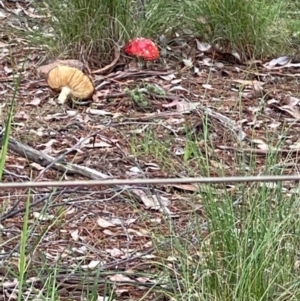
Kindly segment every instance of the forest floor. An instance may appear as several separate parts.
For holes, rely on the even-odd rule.
[[[112,179],[142,179],[147,178],[225,176],[298,173],[298,162],[300,119],[299,65],[294,61],[282,66],[260,61],[240,63],[232,55],[200,51],[197,39],[188,37],[179,49],[183,55],[192,50],[193,55],[184,60],[170,56],[140,67],[134,58],[128,58],[122,52],[119,61],[106,72],[90,75],[96,88],[92,101],[80,103],[69,102],[63,105],[56,103],[57,94],[48,87],[46,78],[36,69],[44,64],[45,51],[33,46],[24,39],[2,34],[0,40],[0,118],[3,126],[14,101],[14,115],[10,137],[24,146],[28,146],[42,154],[62,158],[59,162],[85,167]],[[99,278],[96,289],[101,296],[113,290],[119,300],[139,300],[143,295],[146,301],[166,295],[174,288],[165,278],[166,269],[172,270],[177,264],[175,253],[169,251],[173,236],[195,239],[194,226],[195,218],[202,229],[203,238],[207,235],[207,219],[202,202],[207,196],[206,186],[193,184],[130,186],[108,186],[59,188],[9,189],[0,192],[0,221],[2,229],[0,238],[1,260],[8,263],[0,266],[0,285],[7,298],[14,298],[14,276],[18,269],[18,255],[27,199],[31,202],[29,218],[30,234],[27,241],[28,255],[27,282],[24,294],[33,295],[44,286],[50,267],[56,267],[55,280],[60,300],[81,299],[83,292],[89,295],[95,288],[95,277]],[[3,182],[97,179],[78,173],[60,172],[48,164],[44,167],[40,158],[28,158],[28,154],[14,151],[9,147]],[[234,202],[244,195],[246,187],[230,183],[210,186],[210,198],[217,200],[230,196]],[[292,192],[293,183],[284,183],[285,192]],[[200,254],[191,247],[189,255],[192,259]],[[259,184],[252,184],[248,191]]]

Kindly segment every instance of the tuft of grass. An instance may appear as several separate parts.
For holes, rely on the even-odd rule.
[[[176,231],[174,226],[170,227],[172,235],[172,240],[165,254],[160,250],[164,259],[164,276],[173,286],[171,292],[167,295],[174,300],[218,300],[222,301],[231,300],[241,301],[246,300],[298,300],[300,296],[300,283],[298,279],[299,267],[298,253],[300,228],[299,215],[299,204],[295,203],[295,197],[288,197],[283,194],[281,184],[270,188],[268,184],[254,184],[249,187],[243,183],[236,188],[238,192],[235,199],[226,191],[225,185],[223,192],[216,195],[213,186],[206,186],[205,191],[199,192],[195,200],[195,204],[201,202],[203,215],[191,214],[186,227]],[[157,269],[162,270],[160,262]]]
[[[78,56],[81,52],[94,61],[106,63],[114,54],[114,49],[116,44],[121,46],[131,38],[141,36],[156,38],[162,34],[166,33],[170,34],[176,30],[181,28],[185,20],[184,11],[184,5],[176,1],[161,1],[155,0],[151,1],[111,0],[66,0],[64,1],[55,0],[47,2],[46,7],[44,3],[35,4],[40,13],[48,14],[48,20],[47,24],[37,25],[35,32],[27,33],[34,44],[43,45],[54,55],[60,54]]]
[[[54,55],[69,55],[77,57],[83,53],[94,63],[105,65],[114,54],[114,49],[116,44],[122,47],[127,40],[133,37],[143,36],[155,39],[163,35],[171,37],[176,32],[192,32],[206,42],[216,43],[227,50],[232,49],[249,57],[263,57],[271,55],[277,55],[291,53],[293,44],[299,44],[293,40],[299,37],[297,16],[298,8],[297,4],[289,3],[283,0],[243,1],[237,0],[192,0],[175,1],[157,0],[145,1],[139,0],[135,1],[127,0],[122,1],[116,0],[68,0],[62,1],[54,0],[47,3],[39,3],[35,4],[41,12],[47,13],[48,19],[46,24],[38,24],[34,27],[37,31],[28,33],[35,44],[44,45]]]
[[[297,1],[288,1],[286,4],[286,8],[281,12],[281,16],[282,22],[285,22],[288,29],[288,34],[292,36],[292,40],[293,46],[299,47],[300,32],[299,27],[300,29],[300,23],[299,19],[300,11],[300,3]]]
[[[20,75],[15,76],[15,82],[13,95],[7,120],[6,121],[3,138],[2,147],[0,151],[0,181],[2,181],[2,178],[5,166],[6,158],[8,150],[9,136],[10,136],[11,128],[12,120],[13,122],[14,110],[15,102],[17,93],[20,85],[21,79]]]
[[[204,38],[204,40],[219,44],[220,46],[237,50],[248,56],[253,56],[258,57],[262,55],[269,55],[279,53],[289,48],[287,29],[287,24],[280,18],[281,12],[285,9],[286,5],[285,1],[279,0],[248,1],[232,0],[210,0],[204,1],[198,0],[196,1],[186,1],[186,13],[190,18],[198,34]]]
[[[152,36],[157,37],[163,34],[172,35],[176,31],[180,31],[187,27],[187,22],[185,12],[186,3],[183,1],[154,0],[153,0],[149,1],[146,1],[144,17],[139,24],[137,28],[137,34],[145,36]]]
[[[286,194],[286,188],[280,183],[271,183],[235,184],[234,193],[225,185],[205,185],[194,195],[188,195],[185,200],[189,206],[191,214],[186,219],[186,223],[166,218],[169,236],[153,235],[154,240],[157,244],[158,259],[156,274],[158,278],[168,283],[168,290],[163,292],[172,300],[188,300],[192,301],[217,300],[223,301],[232,300],[242,301],[247,300],[275,301],[288,300],[299,300],[300,295],[299,268],[299,240],[300,230],[298,190]],[[202,134],[196,136],[189,133],[186,137],[183,159],[187,162],[198,161],[198,176],[205,174],[204,170],[212,168],[208,157],[209,147],[209,123],[204,119]],[[159,158],[160,152],[162,161],[171,166],[171,150],[174,141],[167,141],[151,131],[143,134],[143,138],[139,137],[139,148],[137,143],[132,143],[132,151],[135,156],[147,153],[153,157]],[[269,153],[266,158],[263,174],[283,174],[283,170],[277,170],[274,166],[279,162],[278,153]],[[199,140],[207,141],[207,152],[199,150]],[[248,162],[255,162],[257,154],[249,154]],[[241,159],[236,163],[242,166],[249,165]],[[252,169],[244,172],[252,174],[254,171],[255,165]],[[161,245],[162,240],[166,242],[165,247]],[[184,164],[186,174],[188,165]],[[275,146],[279,147],[282,141]],[[199,203],[201,208],[199,213]]]
[[[115,44],[129,37],[132,33],[138,18],[134,9],[135,7],[131,0],[68,0],[62,1],[54,0],[47,3],[47,11],[49,15],[48,33],[45,35],[47,45],[53,45],[53,52],[72,54],[77,55],[83,52],[87,55],[93,55],[95,60],[104,61],[112,55]]]

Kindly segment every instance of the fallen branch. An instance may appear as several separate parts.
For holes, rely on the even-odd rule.
[[[116,65],[120,57],[120,50],[118,46],[115,46],[114,59],[111,63],[104,67],[103,68],[92,71],[91,70],[91,74],[101,74],[107,71]]]
[[[92,180],[106,180],[113,180],[114,178],[100,172],[96,170],[83,166],[81,166],[67,162],[63,158],[63,154],[61,157],[55,158],[34,149],[27,145],[21,143],[12,138],[9,138],[8,149],[23,157],[28,159],[39,164],[47,169],[51,168],[67,174],[75,174],[83,176]],[[141,197],[135,191],[130,189],[126,189],[122,186],[118,185],[117,187],[122,189],[123,193],[128,196],[134,195],[138,200]],[[4,143],[3,142],[3,132],[0,136],[0,144]],[[37,184],[48,183],[46,182],[30,182]],[[0,184],[1,187],[4,183]],[[11,183],[5,183],[8,184],[13,184]],[[19,183],[20,184],[26,184],[24,183]],[[13,183],[17,185],[17,183]]]
[[[56,158],[43,153],[19,142],[12,138],[9,138],[8,149],[23,157],[28,159],[45,167],[52,166],[50,167],[54,169],[68,174],[75,174],[83,176],[93,180],[106,179],[111,178],[111,177],[93,169],[83,166],[81,166],[67,162],[62,159],[55,163]],[[0,139],[1,145],[3,141],[3,135],[1,135]]]

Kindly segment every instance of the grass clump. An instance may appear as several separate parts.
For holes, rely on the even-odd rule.
[[[239,191],[243,196],[239,202],[234,202],[230,196],[225,191],[221,196],[215,197],[215,189],[206,186],[206,190],[198,195],[203,204],[204,218],[196,214],[190,218],[184,235],[173,232],[172,246],[168,250],[168,260],[172,259],[173,265],[167,260],[165,264],[165,273],[170,279],[169,283],[174,283],[172,300],[265,300],[298,300],[300,296],[300,284],[298,277],[299,261],[297,257],[300,226],[299,219],[299,210],[293,198],[283,196],[281,184],[274,189],[270,189],[265,185],[254,185],[250,188],[240,184]]]
[[[142,36],[156,38],[163,35],[172,37],[175,32],[192,32],[207,42],[217,43],[222,46],[241,52],[248,56],[257,56],[277,54],[290,49],[289,39],[292,34],[290,22],[284,16],[282,12],[287,10],[288,4],[281,0],[262,1],[218,0],[207,0],[162,1],[154,0],[150,1],[112,0],[68,0],[62,1],[54,0],[47,3],[47,12],[49,19],[46,32],[39,29],[38,35],[41,36],[41,31],[47,39],[46,45],[52,45],[53,52],[64,53],[78,56],[83,51],[92,60],[104,65],[113,56],[115,44],[123,46],[125,41],[133,37]]]
[[[234,188],[227,183],[223,185],[201,185],[195,195],[181,193],[180,206],[188,206],[190,214],[177,220],[166,218],[168,236],[157,236],[153,238],[158,244],[157,250],[159,257],[156,274],[169,284],[168,291],[164,293],[172,300],[218,300],[222,301],[233,300],[259,300],[264,301],[299,300],[300,295],[299,268],[299,237],[300,233],[298,188],[288,193],[284,184],[280,183],[253,183],[243,184],[235,183]],[[203,123],[203,135],[196,136],[186,135],[185,145],[188,156],[183,153],[181,157],[181,166],[177,165],[177,174],[191,174],[191,166],[193,162],[197,162],[198,176],[206,176],[214,169],[211,158],[207,158],[210,151],[199,147],[200,140],[205,139],[208,149],[208,122]],[[168,141],[154,133],[147,136],[144,131],[143,139],[139,138],[139,146],[134,153],[135,157],[142,153],[147,153],[156,158],[161,154],[161,159],[170,166],[176,166],[172,152],[176,139]],[[263,174],[283,174],[284,170],[280,171],[273,167],[280,161],[277,154],[269,153],[266,157]],[[235,170],[235,174],[248,163],[240,157]],[[248,159],[250,163],[256,161],[256,154],[251,154]],[[254,168],[244,172],[248,174],[255,174]],[[222,170],[218,168],[218,174],[222,176]],[[165,246],[160,245],[161,241],[166,241]],[[133,143],[132,152],[137,144]]]
[[[215,0],[204,1],[198,0],[196,1],[186,1],[186,13],[190,18],[198,34],[204,37],[204,39],[218,44],[226,48],[230,47],[237,51],[242,52],[248,56],[257,56],[274,54],[282,51],[288,49],[288,43],[287,24],[280,17],[281,13],[285,8],[286,2],[279,0],[265,1]]]
[[[114,48],[116,44],[121,46],[128,40],[133,37],[142,36],[155,38],[166,31],[181,26],[182,12],[184,6],[180,3],[170,3],[170,1],[145,1],[139,0],[135,1],[127,0],[66,0],[64,1],[54,0],[48,2],[46,8],[41,6],[45,4],[36,4],[39,10],[47,13],[49,21],[43,30],[39,29],[34,37],[35,43],[41,43],[41,39],[55,54],[59,53],[75,55],[84,52],[92,59],[105,63],[107,59],[111,59],[114,53]]]
[[[50,39],[54,39],[53,44],[55,51],[77,55],[83,51],[88,55],[93,54],[97,60],[105,60],[111,55],[114,45],[125,38],[128,38],[134,29],[134,25],[137,19],[137,12],[134,11],[134,7],[131,0],[126,0],[121,1],[117,0],[67,0],[63,1],[54,0],[47,3],[49,14],[49,31],[51,31]]]

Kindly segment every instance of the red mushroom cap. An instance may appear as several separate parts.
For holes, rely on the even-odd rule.
[[[153,41],[149,39],[143,38],[136,38],[134,39],[129,41],[127,45],[125,47],[125,51],[128,55],[132,55],[137,56],[149,61],[151,60],[155,60],[159,58],[159,51],[157,47]]]

